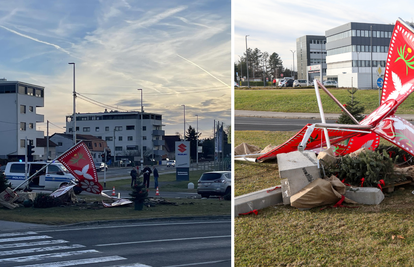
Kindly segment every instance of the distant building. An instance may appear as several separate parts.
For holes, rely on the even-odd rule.
[[[49,146],[47,144],[47,137],[43,137],[45,138],[37,138],[35,147],[36,147],[40,150],[42,150],[41,154],[42,156],[37,157],[38,160],[45,161],[54,159],[57,155],[56,153],[56,149],[57,145],[52,141],[51,141],[49,137]],[[49,158],[47,157],[48,153],[49,152]]]
[[[3,115],[0,121],[0,158],[15,160],[24,158],[26,151],[26,138],[28,143],[35,146],[34,159],[44,156],[44,149],[36,147],[36,139],[44,139],[44,131],[36,131],[36,124],[40,122],[44,122],[44,115],[37,114],[38,108],[44,107],[44,87],[19,81],[8,81],[3,78],[0,82],[0,111]]]
[[[156,161],[160,161],[165,152],[163,149],[164,143],[163,137],[165,133],[162,129],[162,115],[151,113],[143,113],[142,122],[141,126],[141,112],[130,112],[107,111],[98,113],[76,113],[76,133],[81,134],[92,135],[105,141],[111,150],[111,154],[117,161],[124,157],[135,161],[140,161],[141,146],[146,160],[154,159]],[[72,115],[66,116],[66,134],[72,135],[73,124]]]
[[[296,39],[297,63],[297,79],[304,79],[310,81],[316,78],[320,79],[320,74],[319,70],[315,72],[311,70],[310,66],[314,66],[316,65],[319,67],[322,63],[323,72],[323,76],[326,77],[326,36],[310,35],[306,35]]]
[[[94,161],[97,162],[102,162],[102,158],[101,156],[104,152],[105,147],[107,147],[106,141],[91,135],[86,135],[76,134],[77,142],[83,141],[90,151]],[[54,133],[49,139],[56,143],[56,155],[58,156],[65,152],[73,146],[73,134],[58,133]]]
[[[338,87],[356,87],[361,89],[373,88],[377,88],[376,81],[379,76],[377,71],[379,67],[384,75],[388,49],[394,25],[385,24],[363,23],[350,22],[326,31],[326,45],[327,55],[326,59],[327,65],[327,78],[333,80],[338,80]]]
[[[175,142],[180,141],[181,141],[181,139],[179,135],[167,135],[169,136],[164,136],[163,138],[165,142],[164,149],[165,147],[165,154],[163,157],[163,159],[169,158],[167,159],[174,160],[175,158]]]

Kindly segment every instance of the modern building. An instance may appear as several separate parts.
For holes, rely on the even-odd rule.
[[[323,76],[326,77],[326,36],[310,35],[306,35],[296,39],[297,63],[297,79],[304,79],[310,81],[316,78],[320,79],[320,71],[319,73],[320,66],[322,63]],[[310,68],[311,65],[314,68]],[[317,69],[317,71],[313,70]]]
[[[8,81],[5,79],[0,79],[0,110],[3,115],[0,121],[0,158],[13,160],[24,159],[26,152],[26,139],[28,144],[35,146],[34,158],[38,157],[42,157],[45,149],[36,147],[36,139],[44,139],[44,131],[36,131],[36,124],[40,122],[44,122],[44,115],[37,114],[38,108],[44,107],[44,87],[23,82],[17,81]]]
[[[327,68],[327,79],[336,80],[339,87],[356,87],[362,89],[377,88],[376,82],[379,77],[379,73],[384,74],[388,49],[394,25],[367,23],[363,23],[349,22],[349,23],[336,27],[325,32],[326,38],[326,46],[327,54],[326,58]]]
[[[165,153],[163,149],[164,143],[163,137],[166,133],[162,129],[162,115],[151,113],[143,113],[141,125],[141,112],[129,112],[109,111],[105,110],[105,112],[97,113],[76,113],[76,132],[80,134],[92,135],[106,141],[108,146],[111,150],[111,155],[115,157],[115,161],[125,158],[136,161],[140,161],[141,149],[143,150],[143,155],[146,160],[153,159],[156,161],[161,161],[161,158]],[[66,117],[66,134],[73,134],[73,114]]]
[[[77,142],[83,141],[90,151],[94,162],[102,162],[102,155],[107,147],[106,141],[91,135],[76,134]],[[73,134],[58,133],[54,133],[49,139],[55,143],[56,147],[55,151],[57,156],[61,155],[73,146]]]

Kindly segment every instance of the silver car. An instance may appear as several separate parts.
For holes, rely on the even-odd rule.
[[[299,87],[304,86],[304,87],[308,86],[307,80],[295,80],[293,84],[293,87]]]
[[[204,197],[208,198],[211,195],[216,195],[223,196],[231,193],[231,171],[213,171],[207,172],[202,174],[202,175],[198,181],[197,193]]]

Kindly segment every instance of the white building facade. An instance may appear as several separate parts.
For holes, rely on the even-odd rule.
[[[3,115],[0,121],[0,157],[12,160],[20,159],[24,159],[26,151],[26,137],[29,144],[35,146],[34,152],[34,156],[43,156],[44,151],[43,148],[36,148],[36,138],[44,139],[44,131],[36,131],[36,124],[44,121],[44,115],[37,114],[37,109],[44,106],[44,87],[17,81],[8,81],[4,79],[0,81],[0,110]]]
[[[161,160],[161,156],[165,154],[163,148],[165,141],[162,139],[165,133],[162,129],[162,115],[151,113],[143,113],[141,125],[141,112],[130,112],[107,111],[100,113],[76,113],[76,130],[77,134],[92,135],[106,141],[111,151],[111,155],[117,160],[124,158],[139,160],[142,148],[144,158],[159,161]],[[73,124],[72,115],[66,117],[66,134],[72,134]]]
[[[388,49],[394,25],[351,22],[326,31],[326,46],[327,54],[326,58],[327,68],[327,79],[338,81],[338,87],[356,87],[360,89],[373,89],[377,88],[377,80],[379,77],[378,71],[380,67],[380,73],[384,74]]]

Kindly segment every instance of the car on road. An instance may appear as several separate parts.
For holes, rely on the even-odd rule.
[[[175,165],[176,161],[174,160],[169,160],[169,162],[168,160],[166,164],[167,166],[168,167],[175,167]]]
[[[299,80],[294,80],[293,85],[293,87],[297,87],[308,86],[307,80],[297,79]]]
[[[108,168],[107,164],[106,164],[102,162],[96,162],[95,165],[96,171],[97,171],[100,172],[98,171],[108,170]]]
[[[286,79],[281,79],[278,84],[279,87],[285,87],[285,85],[287,81]]]
[[[231,171],[212,171],[203,173],[198,181],[197,192],[199,194],[203,197],[207,198],[211,195],[216,195],[223,196],[231,193]]]
[[[323,85],[326,86],[333,86],[338,87],[338,85],[336,81],[332,80],[327,80],[323,82]]]

